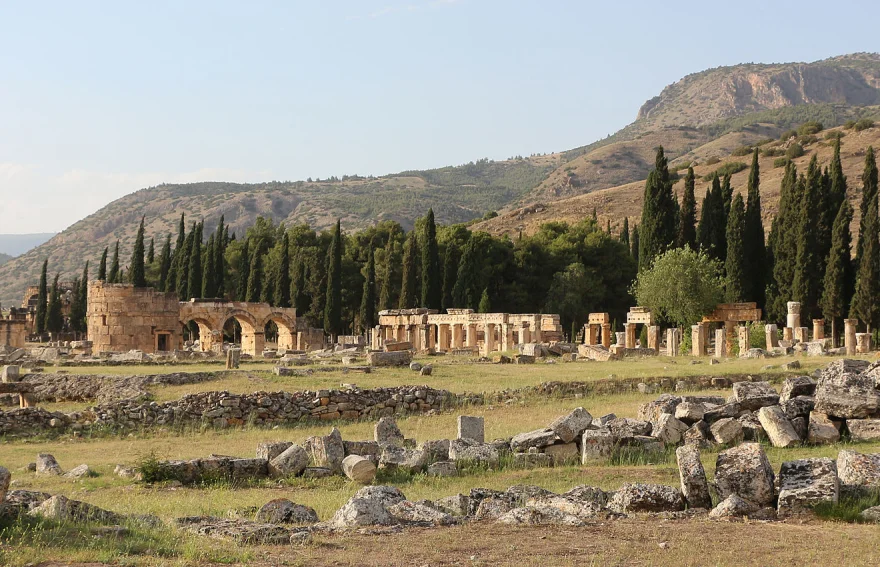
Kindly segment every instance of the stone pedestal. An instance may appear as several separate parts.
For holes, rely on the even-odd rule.
[[[794,340],[801,343],[809,341],[809,331],[807,327],[795,327],[794,330],[794,337],[793,335]]]
[[[791,342],[793,339],[793,331],[792,327],[787,326],[783,328],[783,340],[786,341]]]
[[[667,329],[666,336],[667,352],[667,356],[674,357],[679,355],[679,351],[681,339],[681,333],[679,329],[675,328]]]
[[[778,330],[777,325],[773,324],[765,324],[766,348],[768,351],[773,349],[779,346]]]
[[[585,326],[585,344],[590,345],[594,345],[598,344],[599,339],[599,335],[601,331],[601,326],[589,324]]]
[[[654,350],[659,352],[660,343],[662,342],[661,335],[661,330],[660,326],[654,325],[648,327],[647,338],[647,348]]]
[[[227,350],[226,357],[226,370],[238,369],[240,365],[240,356],[241,350],[237,348],[231,348]]]
[[[614,346],[618,346],[625,347],[626,338],[626,333],[624,332],[615,332],[615,342]]]
[[[844,344],[847,356],[856,354],[856,344],[857,346],[856,330],[858,322],[858,319],[844,319]]]
[[[704,356],[706,351],[706,346],[704,326],[700,324],[692,325],[691,329],[692,335],[692,355],[698,357]]]
[[[624,344],[627,349],[632,349],[636,348],[637,332],[637,324],[633,323],[625,323],[625,342]]]
[[[801,321],[800,317],[801,305],[799,302],[787,302],[787,327],[794,329],[801,326]]]
[[[466,345],[469,347],[477,347],[477,328],[475,324],[468,324],[467,327]]]
[[[727,348],[727,334],[725,328],[720,328],[715,331],[715,358],[722,358],[726,357],[728,353]]]
[[[611,323],[603,323],[602,326],[602,345],[606,347],[606,348],[610,348],[611,344],[611,337],[612,333],[611,328]]]
[[[871,333],[856,333],[855,337],[856,339],[856,353],[861,354],[865,354],[871,352]]]
[[[825,339],[825,319],[813,319],[813,340],[821,340]]]
[[[739,326],[737,329],[738,344],[739,352],[740,356],[744,355],[750,348],[750,341],[749,328],[746,326]]]

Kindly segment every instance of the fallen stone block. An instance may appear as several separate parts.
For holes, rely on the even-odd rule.
[[[580,452],[575,442],[550,445],[544,448],[544,453],[550,457],[554,466],[558,466],[568,463],[574,463],[579,460]]]
[[[61,475],[63,471],[53,455],[41,453],[37,455],[36,466],[36,474],[49,476],[54,475]]]
[[[295,503],[287,499],[282,498],[269,501],[259,509],[256,515],[256,521],[274,524],[313,524],[318,522],[318,516],[314,509],[310,507]]]
[[[39,516],[58,521],[107,523],[118,524],[124,520],[123,516],[80,501],[71,500],[61,495],[55,495],[31,510],[29,514],[33,516]]]
[[[408,366],[412,361],[412,354],[409,349],[389,352],[372,351],[367,354],[367,363],[373,367],[381,367]]]
[[[290,442],[266,442],[258,445],[256,452],[256,457],[270,461],[288,449],[288,448],[294,444]]]
[[[759,507],[745,500],[732,493],[709,512],[709,517],[713,519],[724,519],[748,516],[758,511]]]
[[[667,394],[663,394],[657,399],[640,405],[637,414],[637,419],[655,424],[659,419],[661,415],[668,414],[674,414],[679,403],[681,403],[681,398]]]
[[[500,452],[496,446],[490,443],[479,443],[474,441],[463,439],[457,439],[450,442],[449,453],[450,460],[457,462],[472,462],[481,463],[489,465],[496,465],[500,460]]]
[[[179,529],[198,535],[233,541],[240,545],[281,545],[291,543],[294,533],[300,533],[276,524],[256,522],[240,519],[233,519],[204,516],[176,518],[175,523]]]
[[[851,419],[846,422],[852,441],[873,441],[880,440],[880,419]]]
[[[786,402],[781,402],[780,406],[782,409],[786,417],[790,420],[800,417],[808,417],[810,413],[814,408],[815,404],[814,398],[810,396],[799,396],[788,399]]]
[[[823,370],[816,389],[815,398],[815,409],[832,417],[847,419],[861,419],[880,415],[880,394],[872,377],[864,374],[860,374],[843,370],[863,366],[852,363],[865,361],[835,361]]]
[[[608,458],[613,453],[617,438],[606,428],[594,430],[587,430],[582,434],[581,441],[581,450],[582,464],[587,464],[596,460]]]
[[[667,444],[676,444],[680,442],[683,436],[688,431],[688,426],[683,422],[677,419],[672,414],[662,414],[657,421],[652,430],[651,436],[656,438]]]
[[[807,440],[810,444],[823,444],[836,443],[840,438],[840,432],[841,422],[830,419],[827,415],[820,412],[812,411],[809,418]]]
[[[798,376],[796,377],[789,377],[785,378],[780,395],[780,403],[783,403],[795,397],[802,396],[814,396],[816,388],[816,381],[812,378],[808,376]]]
[[[620,438],[638,436],[648,436],[651,434],[652,426],[651,422],[627,418],[615,418],[604,424],[614,436]]]
[[[328,528],[342,530],[366,526],[391,525],[398,523],[396,519],[388,512],[387,507],[396,504],[405,500],[403,493],[397,488],[389,486],[369,486],[360,489],[339,509],[327,523]]]
[[[525,506],[527,507],[516,508],[504,514],[497,519],[497,523],[512,525],[553,525],[576,526],[583,526],[584,522],[577,517],[552,507],[543,507]]]
[[[291,476],[296,476],[302,473],[309,464],[309,454],[302,446],[295,444],[291,444],[288,448],[268,462],[268,470],[270,475],[274,477]]]
[[[457,418],[458,439],[469,439],[481,443],[485,442],[484,423],[484,418],[480,416],[466,416],[462,415]]]
[[[670,512],[684,510],[685,506],[685,500],[681,492],[674,488],[664,485],[633,483],[625,483],[613,496],[608,505],[611,510],[621,513],[652,512]]]
[[[438,461],[428,465],[426,472],[429,476],[447,477],[458,476],[458,471],[455,462],[451,461]]]
[[[579,437],[592,424],[592,416],[583,407],[578,407],[573,410],[567,415],[556,419],[550,424],[550,428],[559,438],[564,443],[570,443]]]
[[[778,517],[786,517],[807,512],[815,505],[824,502],[837,503],[839,495],[839,483],[835,461],[829,458],[812,458],[783,462],[779,474],[780,488],[778,498]]]
[[[731,444],[741,439],[743,434],[743,428],[739,421],[735,418],[723,418],[716,421],[711,425],[710,430],[715,441],[720,444]]]
[[[756,411],[763,407],[778,405],[780,396],[769,382],[738,382],[733,385],[733,391],[735,400],[740,406],[742,410]]]
[[[703,419],[705,411],[705,405],[700,403],[682,402],[676,407],[675,414],[675,418],[687,424],[691,425]]]
[[[78,479],[83,478],[95,476],[97,474],[93,472],[87,464],[82,464],[76,467],[75,467],[63,475],[66,478]]]
[[[348,455],[342,461],[342,469],[344,474],[352,481],[362,484],[370,484],[375,479],[376,473],[376,466],[370,459],[357,455]]]
[[[524,433],[517,434],[511,439],[510,446],[512,451],[517,452],[522,452],[526,451],[530,448],[534,448],[541,449],[550,445],[556,441],[556,433],[551,429],[547,428]]]
[[[700,459],[700,453],[698,448],[692,445],[686,445],[676,449],[676,456],[681,485],[681,491],[690,508],[711,508],[711,497],[705,471]]]
[[[404,440],[404,436],[397,425],[395,420],[391,417],[385,416],[379,419],[374,428],[374,439],[380,446],[385,445],[392,445],[403,446]]]
[[[772,505],[775,497],[774,480],[774,473],[770,463],[761,445],[756,443],[744,443],[738,446],[728,449],[719,453],[716,460],[715,483],[720,498],[725,498],[733,494],[761,507]]]
[[[342,461],[345,455],[341,434],[338,429],[334,427],[329,435],[325,436],[311,437],[307,440],[307,446],[311,457],[311,461],[315,466],[328,468],[336,474],[342,473]]]
[[[866,489],[871,490],[880,488],[880,453],[870,454],[864,454],[850,450],[842,450],[838,453],[837,464],[837,470],[842,490],[846,489],[851,492],[859,492]]]
[[[587,500],[565,495],[548,495],[532,497],[527,500],[524,505],[540,509],[549,508],[553,508],[559,511],[576,517],[582,520],[593,519],[602,512],[604,505],[592,500]]]
[[[758,412],[758,418],[764,430],[774,447],[791,447],[796,445],[800,442],[800,438],[789,420],[788,420],[779,405],[770,407],[762,407]]]
[[[404,500],[390,505],[389,504],[386,508],[390,516],[398,523],[407,525],[428,527],[452,525],[456,522],[455,518],[451,515],[441,510],[419,503]]]
[[[517,468],[526,469],[550,467],[553,463],[553,457],[549,454],[541,453],[531,449],[529,452],[523,453],[513,453],[514,465]]]

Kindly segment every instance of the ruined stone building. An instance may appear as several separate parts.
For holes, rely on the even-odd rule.
[[[23,300],[19,311],[26,314],[26,330],[27,334],[33,334],[35,330],[36,309],[39,298],[39,286],[29,286],[24,293]],[[75,290],[74,282],[59,282],[59,287],[62,309],[62,315],[66,318],[70,316],[71,306],[73,301]],[[51,296],[52,287],[52,283],[49,281],[48,292]]]

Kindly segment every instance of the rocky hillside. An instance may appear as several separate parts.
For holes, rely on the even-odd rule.
[[[17,303],[25,286],[35,281],[43,258],[49,258],[51,269],[68,278],[80,270],[85,259],[96,261],[101,250],[119,239],[126,255],[131,246],[139,217],[146,214],[148,234],[158,239],[175,230],[180,212],[213,226],[222,214],[239,233],[260,215],[288,223],[305,222],[318,229],[328,227],[340,217],[346,230],[354,230],[388,218],[408,227],[431,206],[442,223],[478,220],[490,211],[500,211],[500,217],[479,226],[497,232],[528,230],[542,220],[579,217],[594,206],[618,222],[622,213],[634,217],[640,195],[638,188],[651,167],[656,146],[662,144],[674,162],[710,163],[725,158],[742,146],[760,143],[808,120],[817,120],[830,127],[842,124],[847,120],[880,116],[880,54],[854,54],[811,63],[747,64],[713,69],[690,75],[671,85],[641,107],[636,120],[611,137],[561,153],[499,161],[481,160],[460,166],[424,171],[409,171],[378,178],[346,177],[339,179],[258,184],[207,183],[157,186],[123,197],[77,223],[39,247],[0,267],[0,303]]]

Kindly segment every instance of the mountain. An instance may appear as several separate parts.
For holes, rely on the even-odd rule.
[[[125,264],[140,217],[146,215],[148,236],[156,238],[158,248],[167,233],[174,233],[181,211],[191,220],[204,219],[209,230],[223,214],[232,230],[240,233],[260,215],[288,223],[304,222],[318,229],[327,228],[340,218],[346,230],[355,230],[382,220],[395,220],[408,229],[431,206],[439,223],[475,221],[496,210],[499,216],[476,225],[494,232],[514,233],[534,227],[534,222],[583,216],[584,208],[612,211],[616,222],[622,213],[631,217],[639,206],[640,184],[652,166],[656,147],[662,143],[674,165],[692,161],[708,172],[713,162],[728,158],[740,148],[764,142],[811,119],[831,127],[862,118],[880,116],[880,54],[852,54],[811,63],[747,64],[711,69],[690,75],[665,88],[640,108],[635,121],[606,139],[564,152],[498,161],[483,159],[460,166],[374,177],[345,176],[341,179],[255,184],[238,184],[217,182],[159,186],[141,190],[115,201],[63,231],[44,244],[0,267],[0,302],[18,301],[25,286],[36,280],[43,258],[49,258],[50,270],[73,278],[88,258],[95,265],[102,249],[119,239]],[[769,193],[764,202],[773,202]]]
[[[0,253],[0,265],[2,265],[13,259],[13,256],[7,255],[9,254]]]
[[[53,237],[57,233],[36,233],[32,234],[0,234],[0,253],[14,257],[22,254],[46,242]]]

